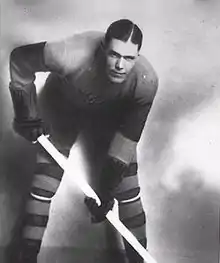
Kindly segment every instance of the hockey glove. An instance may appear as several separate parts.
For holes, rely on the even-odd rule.
[[[14,119],[13,126],[15,131],[21,136],[27,140],[34,143],[35,142],[36,142],[38,137],[43,134],[46,135],[48,135],[48,128],[46,127],[41,119],[31,120],[25,120],[21,121],[21,120]]]
[[[97,205],[95,200],[91,198],[85,198],[85,203],[87,206],[92,215],[92,222],[100,222],[104,220],[106,215],[108,211],[112,209],[114,204],[114,190],[119,184],[122,180],[125,172],[128,166],[121,161],[117,159],[110,156],[109,155],[102,170],[99,184],[98,188],[97,193],[101,201],[101,205],[100,207]]]
[[[85,199],[84,201],[87,206],[89,210],[92,215],[91,221],[93,222],[91,223],[98,223],[104,221],[107,213],[109,212],[110,209],[111,211],[114,205],[114,199],[108,200],[101,200],[101,204],[102,205],[98,206],[95,199],[89,197],[85,197]]]

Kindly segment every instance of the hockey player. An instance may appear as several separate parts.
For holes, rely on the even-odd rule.
[[[53,42],[44,42],[18,47],[13,50],[10,57],[10,90],[15,114],[13,125],[16,132],[31,142],[35,141],[42,134],[47,134],[46,124],[50,127],[50,136],[60,150],[68,155],[68,151],[76,138],[76,134],[83,134],[85,151],[90,157],[91,163],[96,163],[100,170],[97,174],[95,189],[101,199],[102,205],[98,208],[93,199],[86,197],[85,202],[92,215],[92,222],[97,223],[103,221],[107,212],[113,207],[115,197],[119,203],[119,216],[122,221],[145,247],[146,246],[145,215],[142,205],[137,174],[136,148],[153,102],[158,86],[158,79],[154,70],[146,58],[139,54],[142,44],[142,33],[139,27],[131,21],[126,19],[122,19],[112,23],[108,28],[105,34],[97,32],[85,32],[61,41]],[[50,204],[62,177],[62,171],[44,151],[39,151],[29,199],[26,208],[26,214],[23,224],[22,234],[18,251],[11,253],[11,262],[32,263],[37,262],[37,256],[48,220]],[[51,72],[44,87],[46,100],[47,114],[41,113],[41,107],[34,83],[36,72]],[[130,263],[139,263],[143,261],[129,244],[124,240],[126,254]]]

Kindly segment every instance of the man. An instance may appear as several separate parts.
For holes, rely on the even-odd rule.
[[[97,32],[88,32],[74,36],[65,40],[51,43],[45,42],[19,47],[12,51],[10,59],[10,72],[11,76],[10,89],[15,112],[14,125],[15,131],[32,143],[43,133],[48,134],[44,123],[49,124],[51,137],[62,153],[67,153],[79,133],[85,152],[85,156],[95,169],[94,187],[102,202],[99,209],[92,198],[85,198],[85,202],[92,215],[92,222],[97,223],[103,221],[107,212],[113,207],[115,197],[119,203],[119,216],[122,221],[145,247],[146,246],[145,217],[140,197],[140,189],[137,176],[137,169],[136,148],[157,91],[158,83],[157,75],[148,61],[139,54],[142,43],[142,33],[138,26],[129,20],[123,19],[111,24],[107,30],[105,35]],[[47,225],[50,205],[51,200],[56,192],[62,177],[62,171],[45,152],[39,151],[34,177],[26,210],[27,214],[23,222],[22,239],[19,253],[14,256],[16,262],[36,262],[44,231]],[[41,108],[34,83],[35,73],[40,71],[51,72],[45,84],[45,99],[41,104],[47,107],[46,112],[40,114]],[[138,263],[143,261],[129,244],[124,240],[126,253],[130,263]]]

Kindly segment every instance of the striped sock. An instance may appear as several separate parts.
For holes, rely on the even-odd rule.
[[[123,223],[134,235],[141,244],[146,247],[147,243],[146,234],[146,223],[145,212],[144,212],[140,196],[140,190],[137,173],[137,164],[138,163],[134,162],[130,164],[128,172],[120,184],[117,188],[115,192],[115,197],[119,202],[119,215],[120,219]],[[128,242],[124,238],[124,243],[127,257],[128,257],[130,263],[140,263],[144,261],[139,255]]]
[[[25,218],[23,223],[22,240],[22,257],[36,257],[39,252],[44,233],[48,222],[51,201],[59,186],[62,178],[63,172],[61,168],[44,152],[37,155],[37,160],[36,167],[31,187],[30,196],[26,206],[26,213]]]

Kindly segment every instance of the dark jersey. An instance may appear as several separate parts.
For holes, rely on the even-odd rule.
[[[135,148],[135,146],[139,139],[157,91],[158,83],[158,79],[154,70],[150,64],[144,57],[140,55],[133,68],[124,82],[119,84],[111,83],[105,75],[104,60],[104,54],[102,50],[103,33],[95,32],[86,32],[58,42],[44,42],[21,47],[14,50],[11,55],[10,65],[11,81],[10,86],[12,91],[20,92],[21,101],[14,101],[15,115],[19,114],[24,116],[18,116],[28,119],[35,119],[38,115],[36,93],[34,83],[36,72],[44,71],[48,71],[59,76],[61,80],[60,85],[60,90],[67,104],[72,105],[78,109],[88,113],[95,112],[101,112],[105,113],[112,112],[116,114],[122,111],[127,111],[120,123],[118,132],[113,140],[113,146],[109,148],[113,155],[117,155],[117,151],[121,151],[125,147],[127,152]],[[131,159],[118,156],[126,162]],[[22,115],[20,109],[23,107]],[[121,149],[115,151],[116,147]]]

